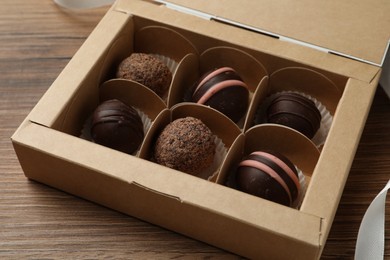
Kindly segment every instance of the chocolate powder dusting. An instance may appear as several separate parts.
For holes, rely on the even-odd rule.
[[[178,119],[166,126],[156,141],[154,155],[157,163],[178,170],[194,175],[197,175],[212,164],[214,157],[216,147],[213,135],[211,131],[201,120],[191,117],[187,117]]]
[[[144,85],[152,90],[161,97],[166,93],[170,85],[172,78],[172,74],[168,67],[159,59],[147,54],[143,53],[133,53],[128,57],[121,62],[118,68],[116,75],[119,78],[127,79],[132,80]]]

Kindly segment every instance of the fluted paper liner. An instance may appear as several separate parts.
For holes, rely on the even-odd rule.
[[[162,98],[167,102],[169,92],[175,80],[175,75],[179,65],[188,54],[197,56],[197,51],[193,44],[182,35],[174,30],[161,26],[148,26],[142,28],[132,36],[125,34],[115,40],[109,48],[100,69],[99,78],[100,83],[116,78],[116,71],[119,65],[122,61],[133,53],[144,53],[155,57],[162,61],[168,67],[172,74],[172,80],[169,88]],[[134,41],[129,41],[129,37],[134,37]]]
[[[332,116],[336,110],[339,101],[342,95],[342,91],[338,88],[334,82],[324,75],[316,71],[307,68],[299,67],[287,67],[274,72],[270,75],[269,88],[269,94],[271,94],[283,91],[294,91],[304,93],[314,98],[326,107]]]
[[[153,155],[154,143],[156,139],[158,134],[162,131],[165,126],[170,123],[171,119],[171,110],[170,110],[166,108],[160,112],[152,123],[150,128],[147,134],[145,135],[143,143],[141,145],[139,156],[140,158],[153,161]]]
[[[240,129],[228,118],[214,109],[192,103],[181,103],[176,105],[169,110],[164,110],[158,117],[154,123],[145,139],[145,145],[141,148],[140,157],[149,160],[154,161],[153,155],[154,143],[158,136],[165,127],[167,125],[174,120],[190,116],[199,119],[210,129],[214,136],[214,143],[216,144],[216,148],[213,163],[206,169],[196,176],[205,179],[213,179],[221,166],[227,152],[237,136],[240,134]]]
[[[312,140],[319,148],[324,144],[332,123],[334,113],[341,98],[342,92],[335,84],[334,82],[324,75],[319,72],[307,68],[299,67],[287,67],[276,71],[270,75],[269,80],[267,85],[265,84],[256,92],[246,121],[245,130],[257,123],[267,123],[265,115],[265,111],[268,106],[272,96],[277,93],[284,92],[296,92],[312,100],[316,105],[322,116],[320,128],[312,139]]]
[[[120,79],[113,79],[103,83],[100,88],[100,100],[102,101],[115,98],[125,103],[139,108],[153,120],[154,120],[161,111],[166,108],[164,101],[154,92],[148,88],[136,82],[130,80]]]
[[[249,54],[236,48],[224,46],[218,46],[206,50],[201,54],[199,62],[199,70],[193,70],[194,79],[192,83],[184,86],[186,89],[184,99],[186,101],[191,101],[192,92],[194,91],[195,82],[207,72],[223,67],[231,67],[239,74],[248,87],[249,93],[248,108],[249,108],[253,95],[258,88],[262,80],[267,76],[267,72],[263,65],[259,61]],[[247,113],[245,113],[241,119],[236,124],[243,130],[246,120]]]
[[[277,152],[287,157],[299,170],[299,177],[301,185],[301,189],[297,199],[292,206],[297,208],[303,201],[305,192],[309,184],[313,172],[319,158],[320,152],[316,146],[306,137],[300,133],[287,127],[273,124],[265,124],[252,127],[237,138],[228,153],[221,168],[217,179],[217,183],[229,186],[233,188],[235,187],[234,173],[240,161],[246,156],[255,151],[268,150]]]
[[[144,135],[146,136],[151,126],[152,122],[162,110],[166,108],[165,104],[163,102],[154,92],[138,83],[127,80],[115,79],[104,82],[100,89],[100,103],[108,100],[115,99],[119,100],[125,104],[134,108],[138,113],[141,118],[143,125]],[[92,141],[93,140],[90,134],[91,128],[91,115],[86,121],[82,128],[80,137],[87,140]],[[132,154],[136,156],[139,154],[141,146]],[[154,105],[149,106],[146,104],[151,101]],[[144,101],[148,100],[148,102]]]
[[[87,119],[84,124],[79,137],[85,140],[89,141],[94,142],[94,141],[91,135],[92,121],[92,113]],[[133,107],[137,112],[141,119],[143,126],[143,130],[145,135],[146,134],[150,127],[152,122],[150,119],[143,111],[136,107]],[[140,151],[141,145],[139,146],[137,150],[130,154],[137,157]]]
[[[313,101],[315,105],[319,111],[321,115],[321,120],[319,128],[311,140],[316,146],[320,147],[324,144],[332,123],[333,117],[324,105],[319,101],[315,98],[307,94],[301,92],[293,91],[283,91],[271,95],[264,100],[258,108],[254,120],[259,123],[257,124],[268,123],[266,113],[268,107],[276,95],[283,93],[296,93],[301,95]]]
[[[169,100],[172,87],[181,83],[181,77],[183,73],[188,75],[188,71],[184,72],[178,67],[183,66],[186,70],[189,66],[186,66],[188,56],[197,56],[198,52],[194,46],[186,37],[174,30],[163,26],[148,26],[142,28],[134,34],[134,51],[137,52],[147,53],[161,60],[170,70],[172,74],[172,80],[169,89],[163,98],[168,103],[169,101],[169,107],[172,106],[172,101]],[[179,80],[176,79],[178,73]]]

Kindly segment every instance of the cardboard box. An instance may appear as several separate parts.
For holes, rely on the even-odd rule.
[[[273,259],[318,259],[326,241],[370,107],[381,72],[379,61],[384,52],[389,30],[365,21],[358,12],[375,11],[390,7],[375,5],[370,1],[363,1],[351,8],[335,7],[335,3],[312,4],[308,1],[280,6],[275,2],[255,1],[218,1],[218,3],[202,1],[172,1],[168,3],[122,0],[116,2],[12,137],[14,148],[27,177],[100,204],[250,258]],[[150,150],[156,135],[171,119],[193,114],[202,118],[226,146],[227,154],[215,176],[206,180],[164,167],[150,161]],[[287,207],[240,192],[223,185],[239,157],[258,146],[283,151],[305,174],[309,183],[300,209]],[[219,63],[236,66],[248,81],[252,92],[251,106],[245,120],[236,125],[213,112],[188,104],[178,104],[187,87],[201,72]],[[313,96],[327,107],[333,118],[325,143],[318,148],[306,138],[290,129],[266,125],[252,128],[255,106],[260,105],[269,94],[285,90],[301,91]],[[137,155],[128,155],[96,144],[80,137],[87,120],[100,101],[111,97],[117,97],[140,108],[151,120],[149,131]],[[131,52],[159,53],[176,61],[177,69],[168,99],[163,101],[137,84],[129,83],[128,92],[113,77],[112,68]],[[365,27],[355,31],[356,24],[338,24],[331,19],[342,14],[346,21],[357,16]],[[376,38],[367,35],[357,44],[352,36],[345,37],[345,30],[356,36],[363,29],[370,33],[374,30]],[[339,55],[321,51],[321,48],[335,49]],[[358,59],[346,58],[342,53],[353,55]],[[376,13],[371,13],[370,18],[375,18]],[[324,12],[318,15],[318,8]]]
[[[388,51],[383,64],[382,69],[383,71],[381,75],[380,82],[379,82],[385,91],[389,98],[390,96],[390,52]]]

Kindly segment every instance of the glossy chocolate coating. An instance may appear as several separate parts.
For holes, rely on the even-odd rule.
[[[225,67],[209,72],[202,76],[195,84],[196,87],[192,96],[192,101],[201,104],[212,107],[229,117],[232,121],[237,122],[243,117],[248,107],[249,90],[239,75],[232,69],[227,67]]]
[[[288,206],[290,206],[297,198],[300,187],[297,170],[291,162],[287,158],[280,154],[273,152],[268,152],[258,151],[252,153],[244,160],[240,163],[236,173],[236,178],[237,188],[242,191],[268,200]]]
[[[310,139],[313,138],[316,133],[320,127],[321,119],[321,115],[318,109],[313,101],[299,94],[295,93],[286,92],[278,95],[273,99],[267,110],[267,121],[270,123],[274,123],[284,125],[292,128],[300,132],[306,136]]]
[[[172,74],[167,65],[157,58],[151,55],[143,53],[134,53],[122,61],[118,67],[116,75],[119,79],[120,78],[132,80],[144,85],[152,90],[161,97],[163,97],[167,91],[169,87],[172,80]]]
[[[97,143],[126,153],[131,154],[137,150],[142,142],[144,137],[143,124],[139,115],[134,108],[126,105],[119,100],[113,99],[114,100],[109,100],[102,103],[95,109],[92,119],[91,133],[93,140]]]
[[[211,131],[201,120],[191,117],[186,117],[184,118],[179,118],[167,125],[158,137],[155,145],[154,154],[156,162],[162,165],[178,170],[194,175],[197,175],[212,164],[214,157],[216,145],[215,146],[213,135]]]

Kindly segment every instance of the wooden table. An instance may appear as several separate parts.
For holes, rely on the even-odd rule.
[[[18,126],[64,67],[107,10],[107,7],[85,11],[73,11],[63,10],[54,5],[51,0],[2,0],[0,10],[0,149],[1,156],[0,171],[0,259],[78,259],[83,258],[94,259],[98,258],[115,259],[121,258],[134,259],[169,258],[212,258],[235,259],[239,257],[219,249],[108,209],[38,183],[27,180],[24,176],[10,142],[10,137]],[[323,254],[323,259],[353,259],[358,229],[363,215],[369,204],[378,192],[383,188],[390,176],[390,101],[385,95],[382,89],[378,88],[358,150]],[[390,208],[387,201],[386,234],[386,256],[390,259]]]

